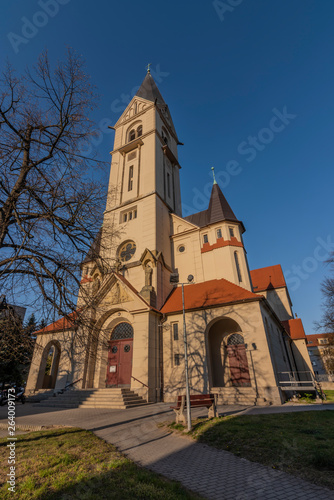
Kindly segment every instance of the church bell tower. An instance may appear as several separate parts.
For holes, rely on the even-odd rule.
[[[152,306],[161,307],[170,290],[169,275],[172,270],[172,252],[170,238],[171,231],[170,212],[181,216],[181,204],[178,157],[177,152],[178,139],[169,110],[149,70],[148,70],[143,83],[115,125],[115,137],[111,165],[107,204],[104,219],[102,234],[106,227],[114,227],[116,235],[108,257],[118,270]]]

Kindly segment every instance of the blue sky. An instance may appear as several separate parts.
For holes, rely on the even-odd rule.
[[[285,273],[295,311],[303,319],[306,333],[313,333],[313,321],[320,318],[320,283],[328,268],[322,263],[334,246],[334,235],[332,202],[334,181],[333,167],[334,55],[334,3],[330,0],[228,0],[217,2],[195,0],[191,2],[171,0],[167,2],[159,0],[116,2],[101,0],[95,3],[81,0],[2,1],[0,8],[1,64],[8,57],[16,68],[21,69],[33,63],[44,48],[48,48],[52,60],[63,58],[66,45],[70,46],[85,57],[88,71],[101,96],[99,106],[93,115],[98,124],[103,118],[115,123],[126,103],[144,79],[146,63],[152,63],[152,71],[161,92],[170,108],[179,137],[184,144],[179,150],[184,215],[206,208],[212,165],[216,171],[220,186],[238,218],[244,222],[246,229],[244,239],[251,269],[280,263]],[[98,154],[101,159],[108,162],[114,134],[101,133]]]

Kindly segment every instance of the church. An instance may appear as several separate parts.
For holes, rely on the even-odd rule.
[[[245,228],[234,212],[214,178],[208,208],[202,211],[182,218],[178,154],[179,139],[169,110],[149,70],[142,84],[114,127],[115,135],[106,208],[102,227],[81,266],[82,277],[76,312],[51,324],[36,333],[37,339],[26,390],[30,394],[44,390],[57,391],[72,383],[75,390],[130,390],[147,402],[175,402],[178,395],[185,394],[185,375],[183,329],[183,303],[185,314],[190,390],[191,394],[217,394],[219,404],[282,404],[288,395],[282,383],[288,373],[304,372],[313,373],[301,320],[293,316],[291,301],[281,266],[277,265],[249,271],[243,236]],[[91,327],[77,327],[74,317],[79,314],[84,314]],[[182,295],[182,282],[184,286],[184,302]]]

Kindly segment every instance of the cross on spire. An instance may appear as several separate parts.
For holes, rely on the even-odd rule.
[[[150,73],[150,69],[151,63],[148,63],[147,68],[146,66],[147,72],[148,73]]]
[[[214,180],[213,184],[217,184],[217,182],[215,176],[214,167],[211,168],[213,175],[213,180]]]

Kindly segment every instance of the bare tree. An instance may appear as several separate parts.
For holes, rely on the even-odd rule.
[[[14,307],[6,303],[4,297],[0,297],[0,387],[5,383],[15,383],[19,386],[26,378],[34,346],[34,338],[31,333],[36,327],[36,323],[33,315],[29,320],[27,324],[23,326],[23,318],[18,315]]]
[[[329,334],[327,338],[328,342],[322,350],[322,354],[327,370],[334,373],[334,254],[333,252],[327,262],[330,266],[330,271],[331,275],[325,277],[321,285],[321,290],[323,298],[323,302],[322,306],[323,312],[321,320],[316,325],[317,329],[325,333]]]
[[[105,202],[105,190],[93,173],[100,164],[93,158],[85,158],[81,152],[82,141],[88,140],[93,133],[93,124],[89,118],[89,114],[96,104],[95,90],[85,72],[82,59],[69,49],[65,60],[52,68],[46,51],[41,54],[35,67],[18,76],[8,63],[0,81],[0,163],[1,167],[0,186],[0,279],[1,293],[5,294],[12,303],[24,302],[37,308],[44,318],[50,318],[50,310],[63,316],[75,308],[80,276],[80,265],[101,225],[101,217]]]

